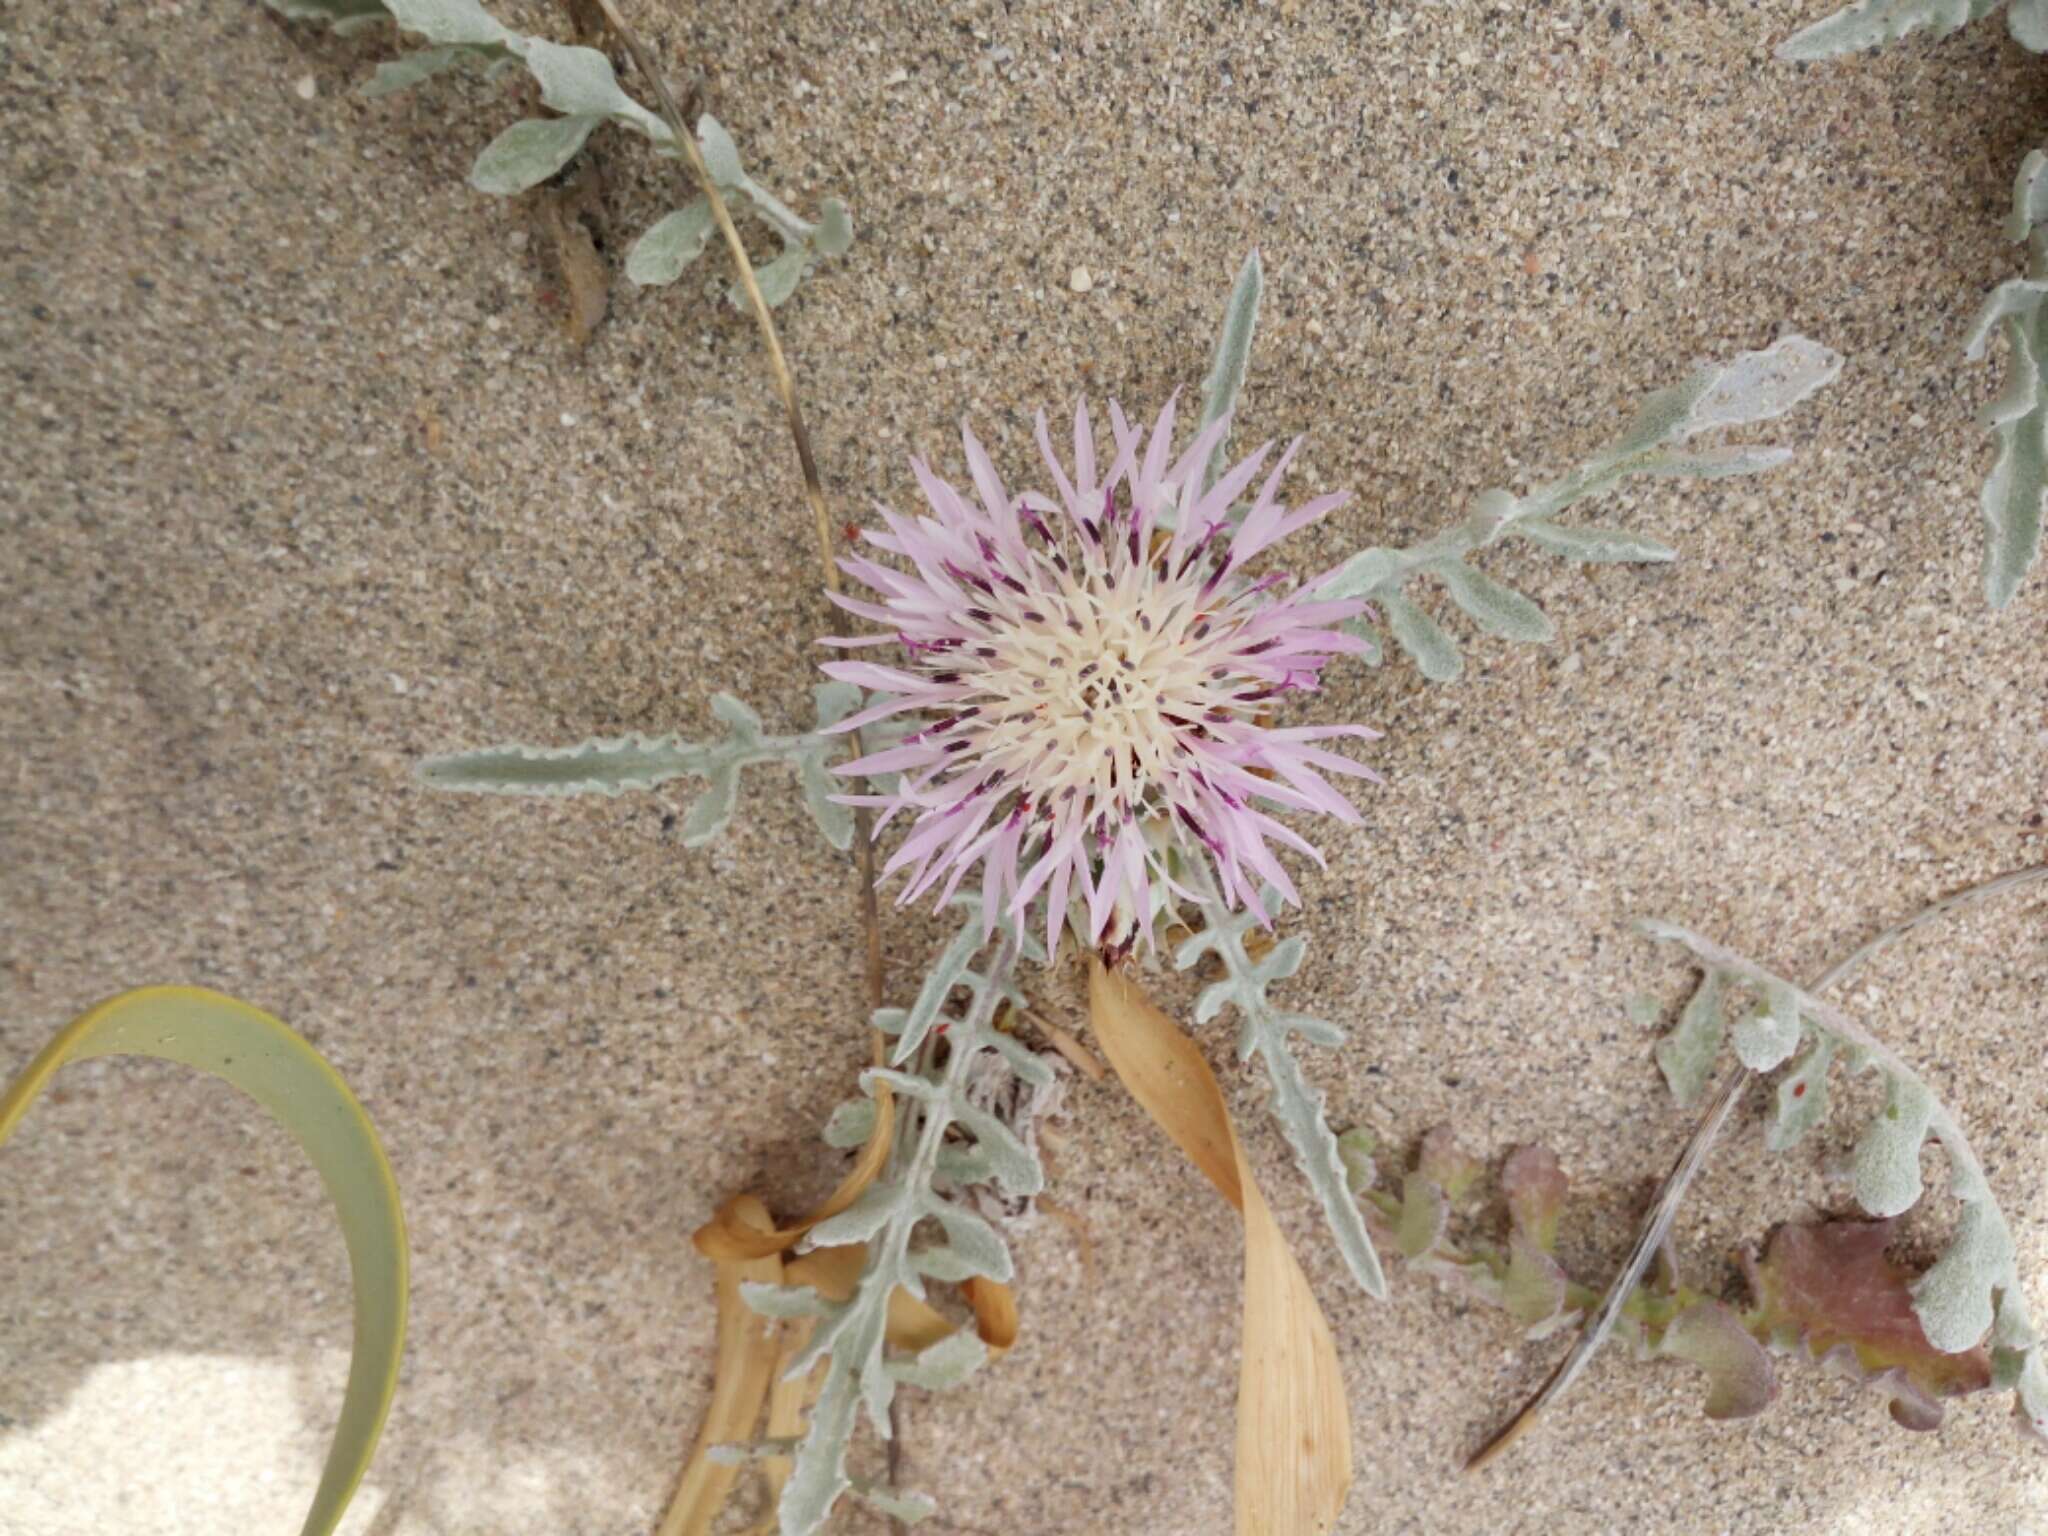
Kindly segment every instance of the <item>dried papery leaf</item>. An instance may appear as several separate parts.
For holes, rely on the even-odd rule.
[[[566,185],[553,185],[539,190],[535,204],[542,234],[560,275],[567,298],[563,318],[567,337],[574,346],[586,345],[608,311],[609,273],[595,242],[593,228],[602,217],[602,209],[596,174],[588,168]]]
[[[1939,1352],[1928,1340],[1914,1305],[1912,1273],[1892,1261],[1886,1251],[1895,1221],[1836,1220],[1780,1227],[1761,1261],[1744,1264],[1757,1305],[1747,1324],[1783,1348],[1796,1348],[1892,1395],[1892,1417],[1907,1428],[1932,1428],[1941,1418],[1940,1399],[1988,1389],[1993,1383],[1990,1355],[1982,1346],[1954,1354]]]
[[[782,1262],[772,1251],[767,1256],[722,1258],[717,1264],[717,1355],[712,1398],[678,1487],[658,1531],[658,1536],[706,1536],[730,1493],[740,1469],[709,1454],[716,1445],[752,1440],[780,1353],[774,1321],[753,1311],[742,1298],[742,1284],[781,1284]],[[773,1223],[764,1204],[751,1195],[739,1195],[722,1206],[718,1220],[741,1230],[772,1233]]]
[[[1332,1528],[1352,1480],[1348,1410],[1334,1344],[1324,1317],[1243,1156],[1214,1075],[1193,1042],[1127,978],[1093,959],[1090,966],[1091,1019],[1099,1046],[1137,1102],[1244,1216],[1246,1240],[1243,1349],[1238,1406],[1235,1529],[1239,1536],[1313,1536]]]
[[[1779,1387],[1768,1356],[1732,1310],[1718,1301],[1702,1300],[1679,1312],[1663,1331],[1656,1352],[1685,1359],[1707,1371],[1711,1383],[1704,1409],[1707,1418],[1718,1420],[1744,1419],[1758,1415],[1776,1398]]]
[[[887,1085],[876,1084],[873,1095],[873,1118],[867,1139],[858,1158],[828,1198],[808,1214],[785,1227],[763,1226],[741,1217],[731,1201],[693,1234],[693,1245],[708,1258],[723,1263],[788,1252],[816,1225],[846,1212],[867,1191],[883,1167],[891,1148],[897,1108]]]

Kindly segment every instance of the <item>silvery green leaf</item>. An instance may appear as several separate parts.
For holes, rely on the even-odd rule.
[[[936,1510],[936,1505],[930,1496],[918,1491],[901,1492],[863,1480],[857,1480],[850,1487],[856,1496],[890,1519],[907,1524],[914,1524],[931,1516]]]
[[[978,900],[973,902],[959,935],[939,958],[919,995],[923,1030],[957,990],[969,994],[965,1009],[949,1017],[946,1051],[919,1054],[915,1072],[888,1075],[899,1086],[915,1080],[922,1107],[906,1109],[896,1145],[876,1182],[853,1208],[812,1231],[811,1243],[866,1242],[863,1268],[850,1296],[820,1320],[809,1341],[792,1362],[786,1380],[805,1380],[824,1361],[823,1383],[777,1511],[783,1536],[809,1536],[821,1526],[839,1495],[849,1489],[845,1454],[861,1405],[880,1434],[887,1435],[888,1411],[898,1378],[915,1379],[923,1366],[933,1384],[952,1371],[951,1351],[969,1353],[978,1346],[958,1342],[905,1368],[884,1358],[889,1301],[899,1288],[921,1296],[924,1277],[957,1281],[984,1274],[1006,1279],[1014,1267],[998,1233],[983,1218],[941,1195],[933,1180],[949,1180],[948,1189],[986,1178],[996,1136],[969,1147],[961,1138],[987,1126],[973,1116],[958,1120],[970,1075],[1003,1037],[992,1026],[999,1002],[1016,994],[1010,977],[1023,946],[1009,924],[998,923],[1001,939],[984,970],[973,963],[984,947]],[[929,1220],[942,1226],[946,1243],[913,1250],[913,1236]],[[1043,1174],[1034,1164],[1019,1182],[1041,1185]],[[1013,1157],[1018,1149],[1013,1136],[1002,1152]]]
[[[876,1103],[871,1099],[863,1096],[842,1101],[834,1110],[827,1122],[822,1135],[827,1144],[837,1149],[849,1149],[863,1145],[872,1133],[877,1115]]]
[[[1803,336],[1788,335],[1764,350],[1740,354],[1726,365],[1709,365],[1694,381],[1697,392],[1675,434],[1679,441],[1716,428],[1758,423],[1780,417],[1839,375],[1844,360],[1840,354]]]
[[[944,1231],[952,1256],[965,1266],[969,1274],[985,1276],[1000,1283],[1013,1278],[1014,1268],[1010,1253],[993,1226],[983,1218],[963,1207],[934,1200],[925,1212],[937,1220]]]
[[[927,1102],[944,1097],[944,1090],[926,1078],[913,1073],[887,1068],[868,1068],[860,1074],[859,1082],[864,1091],[871,1091],[881,1085],[904,1097]]]
[[[382,0],[265,0],[265,4],[273,11],[288,20],[324,21],[334,25],[337,31],[342,31],[344,24],[378,20],[389,14]]]
[[[1767,1135],[1767,1147],[1773,1152],[1788,1150],[1814,1127],[1826,1119],[1830,1106],[1827,1079],[1835,1048],[1831,1037],[1817,1033],[1812,1047],[1798,1065],[1781,1079],[1776,1088],[1774,1111]]]
[[[2003,0],[1861,0],[1796,33],[1778,48],[1778,57],[1789,60],[1817,60],[1884,44],[1926,27],[1939,37],[1996,10]]]
[[[1344,1152],[1326,1119],[1322,1095],[1309,1083],[1291,1046],[1290,1033],[1309,1025],[1326,1038],[1331,1026],[1280,1010],[1266,994],[1271,984],[1294,974],[1302,962],[1306,943],[1292,936],[1254,960],[1244,941],[1259,919],[1252,911],[1233,911],[1222,902],[1210,875],[1194,869],[1184,873],[1198,896],[1202,927],[1176,951],[1175,965],[1185,971],[1213,952],[1221,964],[1224,978],[1206,989],[1197,1005],[1198,1018],[1213,1017],[1226,1003],[1240,1014],[1239,1056],[1247,1060],[1256,1055],[1264,1062],[1272,1088],[1271,1108],[1321,1205],[1338,1247],[1355,1279],[1368,1294],[1384,1300],[1387,1282],[1359,1208]],[[1261,907],[1277,903],[1273,891],[1261,892]]]
[[[921,1351],[913,1359],[892,1361],[887,1367],[898,1383],[928,1390],[944,1390],[961,1384],[989,1358],[986,1346],[972,1328],[961,1328]]]
[[[2017,1257],[2013,1235],[1993,1206],[1986,1202],[1965,1206],[1949,1246],[1912,1287],[1915,1309],[1930,1344],[1948,1354],[1973,1348],[1992,1327],[1994,1319],[1993,1295],[2008,1284]]]
[[[1013,1075],[1028,1085],[1039,1087],[1048,1086],[1054,1079],[1054,1072],[1043,1057],[1007,1033],[993,1032],[987,1043],[1003,1058]]]
[[[381,62],[360,91],[365,97],[378,98],[410,87],[456,66],[466,51],[453,47],[416,49],[395,59]]]
[[[1015,1132],[994,1115],[968,1101],[964,1093],[954,1094],[953,1111],[956,1121],[974,1137],[986,1160],[990,1173],[1012,1197],[1025,1197],[1039,1193],[1043,1187],[1043,1171],[1038,1161]]]
[[[1934,1106],[1931,1094],[1919,1083],[1893,1077],[1888,1083],[1885,1107],[1866,1128],[1850,1156],[1850,1175],[1857,1203],[1873,1216],[1887,1217],[1902,1213],[1918,1201],[1923,1190],[1920,1152],[1928,1132]]]
[[[387,0],[388,8],[403,29],[419,34],[438,45],[509,45],[518,40],[518,35],[502,25],[475,0]]]
[[[2007,13],[2008,28],[2011,36],[2024,47],[2034,52],[2048,52],[2048,0],[2011,0]]]
[[[512,744],[427,758],[417,767],[420,778],[434,788],[465,792],[549,796],[596,794],[614,797],[626,791],[650,789],[679,776],[703,772],[704,748],[674,736],[660,738],[631,735],[617,738],[593,738],[571,748],[549,748]]]
[[[777,1508],[779,1536],[813,1536],[824,1524],[839,1496],[851,1486],[846,1471],[846,1457],[858,1405],[858,1383],[850,1372],[830,1371],[809,1416],[808,1427]]]
[[[1418,606],[1398,593],[1389,593],[1381,599],[1389,630],[1394,639],[1416,664],[1426,679],[1438,682],[1454,681],[1462,672],[1462,661],[1456,644],[1434,619]]]
[[[475,189],[493,195],[512,195],[525,191],[558,173],[581,148],[602,118],[595,116],[524,119],[505,129],[481,152],[468,177]]]
[[[1516,522],[1509,531],[1565,559],[1583,563],[1632,563],[1669,562],[1679,557],[1676,549],[1652,537],[1620,529],[1561,525],[1545,519],[1530,518]]]
[[[2010,279],[1996,287],[1982,305],[1966,338],[1964,356],[1970,361],[1982,359],[1990,336],[2003,320],[2028,318],[2040,309],[2044,297],[2048,297],[2048,281],[2033,279]]]
[[[712,114],[706,113],[699,118],[697,129],[700,151],[712,180],[723,189],[739,187],[746,180],[736,145],[729,132]]]
[[[993,1161],[982,1147],[964,1143],[949,1143],[938,1151],[934,1165],[935,1180],[942,1180],[956,1186],[987,1182],[993,1177]]]
[[[1382,664],[1383,654],[1378,635],[1362,619],[1354,618],[1343,622],[1338,626],[1340,630],[1362,642],[1363,649],[1356,653],[1363,664],[1374,667]]]
[[[630,280],[642,286],[660,286],[676,282],[685,268],[702,254],[714,225],[709,201],[700,196],[681,209],[669,213],[644,232],[629,250],[625,270]]]
[[[1792,451],[1783,447],[1734,445],[1702,448],[1672,448],[1651,455],[1635,465],[1635,472],[1649,477],[1713,479],[1740,477],[1768,471],[1790,462]]]
[[[2041,377],[2048,336],[2042,335],[2044,311],[2038,311],[2026,321],[2014,321],[2005,326],[2012,345],[2010,367],[2017,378],[2000,399],[2008,410],[2031,395],[2032,406],[2001,421],[1994,428],[1998,441],[1997,461],[1980,494],[1980,509],[1987,536],[1983,586],[1990,606],[1997,610],[2010,603],[2037,557],[2041,541],[2043,500],[2048,496],[2048,405],[2043,404]]]
[[[899,1185],[879,1182],[868,1186],[849,1208],[812,1227],[805,1240],[806,1249],[840,1246],[867,1242],[905,1208],[908,1198],[906,1191]]]
[[[1852,1152],[1848,1168],[1858,1203],[1875,1216],[1893,1217],[1916,1204],[1925,1189],[1920,1168],[1923,1143],[1930,1135],[1940,1143],[1949,1172],[1949,1193],[1962,1209],[1950,1246],[1914,1287],[1914,1308],[1934,1348],[1953,1353],[1975,1345],[1992,1328],[1994,1378],[2016,1388],[2019,1415],[2036,1431],[2048,1431],[2048,1375],[2022,1293],[2012,1230],[1993,1193],[1987,1173],[1955,1118],[1912,1067],[1847,1014],[1728,949],[1674,924],[1647,921],[1639,926],[1652,937],[1683,944],[1708,971],[1767,999],[1777,998],[1773,1012],[1790,1006],[1816,1038],[1815,1050],[1780,1084],[1777,1115],[1769,1145],[1775,1150],[1791,1145],[1822,1114],[1819,1105],[1831,1050],[1851,1069],[1877,1071],[1887,1087],[1883,1110],[1869,1122]],[[2023,870],[1937,903],[1929,913],[2036,878],[2038,871]],[[1868,946],[1827,978],[1834,981],[1876,947]],[[1892,938],[1919,925],[1925,913],[1889,931]],[[1802,1081],[1811,1085],[1804,1096],[1794,1090]]]
[[[984,944],[977,924],[970,923],[961,929],[928,972],[906,1017],[891,1058],[898,1065],[914,1055],[932,1026],[936,1023],[951,992],[967,974],[970,964]]]
[[[1801,1036],[1801,1024],[1792,989],[1781,986],[1770,986],[1765,991],[1766,1007],[1747,1014],[1737,1022],[1732,1037],[1738,1058],[1752,1071],[1767,1072],[1777,1067],[1796,1050]]]
[[[861,691],[852,685],[828,681],[813,686],[817,730],[810,735],[797,738],[791,756],[796,767],[805,806],[831,846],[843,853],[851,848],[855,832],[854,810],[833,798],[844,790],[841,782],[829,771],[828,762],[843,749],[847,737],[826,732],[861,704]]]
[[[827,1316],[835,1306],[811,1287],[749,1281],[742,1281],[740,1285],[741,1298],[751,1310],[763,1316],[775,1318],[795,1318]]]
[[[1356,553],[1316,587],[1317,594],[1326,599],[1373,598],[1391,583],[1405,577],[1408,567],[1395,552],[1372,546]]]
[[[764,301],[771,309],[779,306],[793,294],[812,259],[810,252],[799,245],[789,247],[771,261],[755,270],[755,280]],[[736,281],[727,289],[727,299],[737,309],[744,311],[751,307],[744,286]]]
[[[1685,1007],[1675,1028],[1657,1045],[1654,1056],[1679,1106],[1686,1107],[1693,1105],[1712,1077],[1714,1064],[1724,1036],[1725,1025],[1722,1014],[1722,980],[1717,972],[1709,970]]]
[[[846,205],[838,198],[828,197],[821,200],[819,220],[812,244],[820,255],[836,256],[844,253],[851,245],[854,235],[853,226]]]
[[[1555,637],[1554,626],[1532,600],[1460,561],[1446,561],[1426,568],[1444,584],[1455,604],[1485,631],[1507,639],[1535,643],[1546,643]]]
[[[2024,241],[2035,226],[2048,221],[2048,153],[2036,148],[2025,156],[2016,178],[2014,193],[2014,209],[2006,227],[2008,238],[2015,242]],[[2043,8],[2035,6],[2037,13]]]
[[[558,44],[529,36],[515,45],[541,89],[543,104],[570,117],[612,118],[656,140],[669,139],[667,125],[622,90],[607,56],[593,48]]]
[[[1247,369],[1263,287],[1263,274],[1259,252],[1255,246],[1244,261],[1226,304],[1223,323],[1210,368],[1201,387],[1202,408],[1198,432],[1235,411]],[[1205,491],[1216,481],[1226,462],[1227,436],[1217,443],[1201,473],[1201,489]]]

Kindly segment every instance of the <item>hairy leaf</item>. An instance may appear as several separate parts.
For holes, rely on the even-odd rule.
[[[1385,1297],[1385,1279],[1347,1177],[1345,1160],[1325,1116],[1322,1095],[1308,1083],[1293,1052],[1290,1036],[1297,1033],[1333,1038],[1332,1027],[1280,1010],[1266,995],[1271,984],[1294,973],[1306,944],[1292,937],[1256,960],[1245,946],[1246,935],[1260,921],[1253,911],[1231,911],[1220,898],[1207,874],[1192,875],[1203,927],[1179,947],[1174,963],[1185,970],[1212,953],[1222,965],[1223,977],[1204,990],[1195,1007],[1198,1022],[1212,1018],[1225,1006],[1236,1008],[1240,1019],[1239,1058],[1260,1057],[1273,1087],[1271,1107],[1322,1207],[1352,1277],[1373,1297]],[[1278,905],[1271,890],[1262,893],[1262,906]]]
[[[1248,255],[1237,276],[1225,308],[1224,320],[1209,370],[1201,387],[1202,410],[1198,429],[1206,429],[1226,416],[1233,416],[1246,374],[1263,288],[1263,271],[1259,252],[1256,247]],[[1204,491],[1213,486],[1227,460],[1227,436],[1219,439],[1202,471],[1201,487]]]
[[[1790,60],[1816,60],[1885,44],[1925,27],[1939,37],[1996,10],[2004,0],[1861,0],[1800,31],[1779,47],[1778,56]]]
[[[1690,440],[1709,432],[1767,421],[1783,415],[1839,374],[1840,355],[1803,337],[1789,334],[1768,348],[1700,369],[1685,382],[1649,396],[1617,439],[1572,472],[1519,497],[1499,488],[1480,493],[1467,516],[1406,549],[1362,549],[1316,585],[1318,595],[1330,598],[1361,597],[1381,608],[1394,639],[1432,681],[1451,681],[1462,671],[1455,645],[1436,622],[1404,596],[1401,589],[1420,571],[1444,578],[1455,601],[1491,632],[1522,640],[1545,641],[1553,635],[1551,621],[1527,598],[1474,571],[1465,561],[1471,553],[1511,534],[1565,558],[1581,562],[1663,561],[1674,557],[1669,547],[1647,536],[1610,529],[1572,528],[1555,520],[1569,508],[1635,477],[1718,478],[1762,472],[1787,461],[1788,452],[1771,446],[1689,447]]]
[[[853,824],[850,810],[831,799],[835,791],[826,763],[842,747],[841,738],[826,731],[859,703],[859,691],[846,683],[823,683],[814,689],[819,729],[801,735],[763,736],[759,716],[736,697],[722,693],[712,696],[712,713],[730,732],[722,742],[702,743],[670,737],[595,738],[573,747],[551,748],[512,744],[424,759],[416,770],[430,787],[451,791],[555,797],[592,794],[614,797],[624,792],[650,789],[681,776],[703,777],[710,782],[684,822],[680,838],[686,847],[703,846],[724,830],[734,812],[742,769],[762,762],[785,761],[796,769],[807,807],[832,845],[843,851],[851,846]]]
[[[505,129],[482,151],[471,170],[469,181],[477,190],[494,195],[510,195],[528,190],[560,171],[581,148],[601,119],[595,116],[525,119]]]

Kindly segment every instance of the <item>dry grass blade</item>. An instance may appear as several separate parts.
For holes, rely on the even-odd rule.
[[[1304,1274],[1279,1229],[1243,1155],[1215,1077],[1193,1042],[1130,981],[1093,959],[1090,972],[1091,1017],[1098,1043],[1130,1093],[1244,1218],[1246,1250],[1242,1359],[1238,1405],[1235,1530],[1238,1536],[1315,1536],[1331,1529],[1348,1492],[1352,1474],[1348,1410],[1333,1338]]]
[[[718,1326],[716,1370],[712,1398],[694,1448],[657,1536],[707,1536],[741,1469],[712,1460],[708,1452],[714,1445],[752,1439],[779,1355],[775,1322],[752,1311],[740,1296],[742,1282],[778,1283],[782,1277],[781,1260],[773,1255],[724,1261],[718,1264],[717,1287]],[[743,1194],[728,1203],[721,1215],[730,1213],[734,1223],[766,1232],[774,1227],[766,1208],[758,1199]]]

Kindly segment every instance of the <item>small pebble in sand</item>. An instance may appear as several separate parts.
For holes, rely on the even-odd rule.
[[[1092,290],[1095,282],[1089,269],[1084,266],[1076,266],[1071,273],[1069,283],[1071,290],[1077,293],[1086,293]]]
[[[318,83],[314,74],[308,73],[298,78],[294,84],[294,91],[300,99],[308,101],[314,100],[318,93]]]

